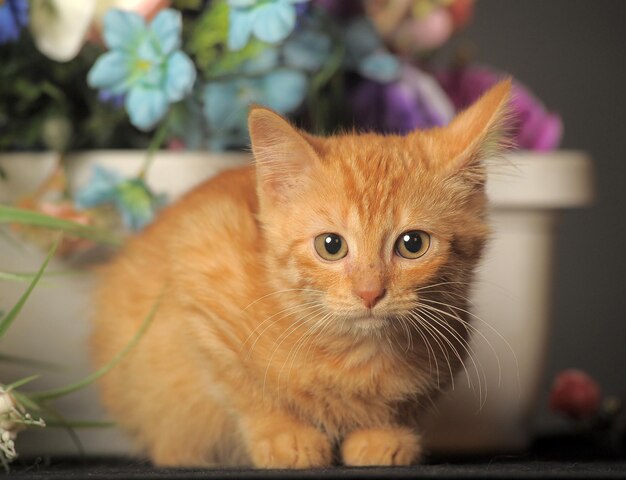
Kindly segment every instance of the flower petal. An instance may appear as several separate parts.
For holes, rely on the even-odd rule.
[[[54,0],[50,6],[45,2],[31,2],[31,22],[30,27],[38,49],[51,59],[58,61],[69,61],[77,55],[82,46],[95,11],[95,0],[85,0],[73,2]]]
[[[167,55],[180,48],[181,43],[182,17],[179,11],[171,9],[167,9],[159,12],[150,25],[150,29],[156,36],[161,49],[161,53]]]
[[[114,171],[106,169],[99,165],[95,165],[92,170],[92,174],[87,184],[76,192],[74,199],[77,208],[84,209],[111,202],[114,200],[117,184],[121,181],[121,177]]]
[[[269,74],[263,79],[264,91],[264,97],[260,102],[280,113],[287,113],[292,111],[299,106],[306,94],[308,84],[306,76],[300,71],[284,69],[280,69]]]
[[[119,51],[109,51],[98,58],[93,66],[88,73],[87,80],[88,85],[93,88],[106,89],[115,94],[125,93],[128,89],[128,84],[127,79],[130,73],[129,68],[129,61],[127,56]]]
[[[254,11],[231,9],[229,15],[228,48],[231,50],[239,50],[245,47],[249,40],[252,28],[254,17]]]
[[[139,15],[133,12],[112,9],[104,16],[104,26],[103,35],[106,46],[111,49],[129,50],[133,48],[136,41],[140,37],[147,31],[144,19]]]
[[[386,83],[396,80],[400,74],[401,66],[397,57],[384,51],[376,51],[361,59],[358,65],[358,72],[365,77],[379,82]]]
[[[321,67],[328,57],[331,47],[331,40],[329,36],[321,32],[306,30],[296,34],[285,44],[284,49],[285,62],[292,67],[309,71],[316,71]]]
[[[196,77],[196,72],[194,64],[188,56],[181,51],[177,51],[170,56],[167,63],[166,81],[165,88],[167,97],[170,102],[177,102],[189,94],[193,87]]]
[[[138,84],[130,90],[130,92],[126,98],[125,105],[132,124],[138,128],[145,131],[150,129],[163,117],[167,110],[168,104],[165,93],[157,89],[146,88]]]
[[[135,50],[135,54],[137,58],[143,61],[153,63],[160,63],[164,59],[164,55],[160,52],[158,46],[152,39],[149,35],[144,35],[140,40]]]
[[[357,65],[362,58],[381,47],[381,40],[375,28],[370,21],[365,18],[360,18],[351,22],[347,27],[345,32],[346,52],[347,61],[352,65]]]
[[[240,128],[240,115],[235,112],[240,108],[237,98],[237,91],[241,88],[242,80],[236,81],[211,82],[205,85],[203,93],[204,107],[204,114],[212,128],[220,127],[222,129]]]
[[[264,42],[273,43],[277,43],[285,39],[291,33],[295,26],[296,20],[295,6],[289,4],[273,3],[263,5],[255,9],[256,14],[253,21],[253,32],[256,37]]]
[[[280,53],[278,48],[268,47],[253,57],[243,63],[240,68],[241,73],[249,75],[257,75],[275,69],[279,62]]]

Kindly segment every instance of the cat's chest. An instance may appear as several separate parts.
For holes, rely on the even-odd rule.
[[[382,424],[391,422],[398,404],[418,394],[425,389],[427,379],[409,358],[392,358],[388,355],[374,354],[367,358],[357,358],[365,352],[355,352],[357,359],[345,356],[318,358],[315,367],[304,371],[296,372],[290,384],[291,400],[298,410],[322,424],[328,430],[340,433],[351,425]]]

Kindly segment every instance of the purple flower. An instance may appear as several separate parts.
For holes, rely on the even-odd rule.
[[[104,89],[99,91],[97,96],[99,101],[104,104],[107,104],[117,109],[123,108],[125,100],[125,94],[116,94],[108,90]]]
[[[453,118],[454,108],[438,85],[435,79],[413,67],[408,65],[403,65],[398,81],[387,83],[380,83],[375,81],[364,79],[354,88],[349,100],[357,127],[378,132],[405,134],[415,129],[424,129],[447,124]]]
[[[14,41],[19,38],[22,28],[26,26],[28,22],[28,4],[27,0],[5,0],[4,2],[0,2],[0,44],[8,43],[10,41]]]
[[[518,148],[542,151],[552,150],[558,147],[562,134],[562,123],[560,117],[556,114],[548,112],[538,99],[531,94],[526,88],[516,81],[513,85],[512,106],[513,120],[511,125],[513,139]],[[500,79],[503,75],[485,68],[468,68],[442,72],[436,76],[457,110],[461,110],[469,106]]]

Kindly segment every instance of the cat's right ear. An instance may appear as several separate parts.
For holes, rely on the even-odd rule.
[[[263,107],[253,106],[248,117],[248,124],[252,147],[256,165],[258,187],[265,196],[273,201],[288,201],[291,196],[300,191],[307,181],[307,172],[319,160],[312,146],[300,132],[289,124],[287,120],[271,110]]]

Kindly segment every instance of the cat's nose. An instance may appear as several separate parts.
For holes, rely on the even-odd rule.
[[[354,293],[362,299],[366,307],[370,309],[374,307],[384,296],[387,291],[383,288],[377,288],[373,289],[369,289],[359,290]]]

